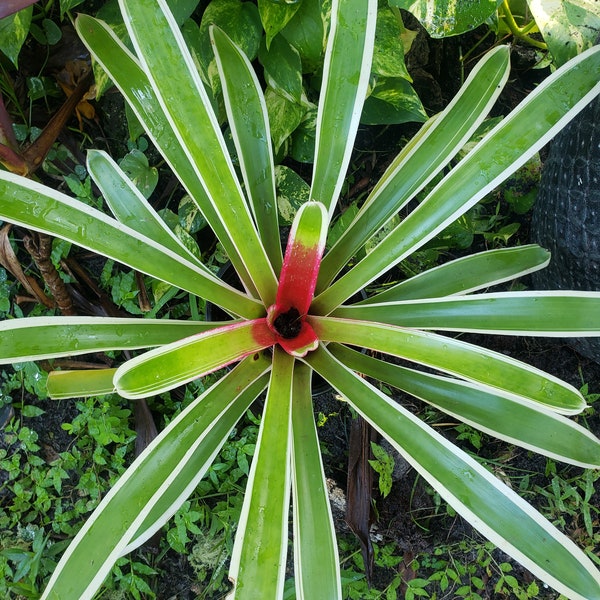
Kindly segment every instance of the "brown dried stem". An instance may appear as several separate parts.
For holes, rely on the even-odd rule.
[[[58,307],[63,315],[75,315],[76,313],[70,293],[51,260],[52,244],[52,237],[42,233],[32,232],[31,235],[24,238],[24,246],[35,262]]]

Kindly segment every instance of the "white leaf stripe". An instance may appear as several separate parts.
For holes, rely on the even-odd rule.
[[[218,278],[196,264],[186,260],[170,250],[90,206],[32,180],[7,172],[0,171],[0,217],[10,222],[64,239],[199,296],[211,300],[236,314],[250,318],[261,315],[264,309],[261,304],[222,282]]]
[[[39,360],[113,350],[131,350],[151,347],[168,343],[224,325],[224,322],[198,322],[155,319],[98,317],[32,317],[0,321],[0,334],[2,341],[0,348],[0,364],[9,364],[16,361]]]
[[[323,348],[307,356],[306,361],[331,383],[375,429],[387,438],[401,455],[420,473],[461,516],[496,545],[512,556],[538,577],[573,600],[585,600],[600,597],[600,574],[589,558],[568,537],[563,534],[530,505],[472,458],[411,413],[393,401],[365,380],[349,370]]]
[[[324,276],[320,282],[320,290],[340,270],[362,244],[381,227],[436,176],[469,139],[483,121],[506,83],[509,73],[508,47],[498,46],[479,61],[457,94],[443,111],[425,123],[417,135],[408,142],[375,186],[351,224],[334,244],[324,262]],[[497,61],[501,64],[490,71]],[[465,116],[465,107],[470,108]]]
[[[420,248],[471,208],[526,162],[557,133],[600,92],[600,82],[592,86],[588,78],[581,82],[577,78],[588,69],[600,69],[600,45],[584,52],[548,77],[472,149],[429,194],[376,248],[315,299],[313,307],[320,314],[328,314],[343,302]],[[518,139],[515,131],[526,132]],[[569,99],[562,97],[567,91],[572,95]]]
[[[218,212],[209,198],[199,177],[187,154],[182,149],[139,62],[124,45],[106,23],[85,15],[79,15],[76,21],[77,31],[95,59],[109,75],[126,100],[138,119],[144,126],[147,134],[186,189],[223,245],[249,293],[256,295],[256,291],[226,228]]]
[[[144,235],[155,240],[187,260],[196,263],[204,270],[212,274],[206,266],[198,260],[173,232],[160,217],[130,179],[125,174],[106,152],[98,150],[89,150],[87,156],[87,169],[90,175],[100,190],[111,211],[118,221],[127,225]]]
[[[181,147],[187,156],[230,236],[264,304],[268,306],[273,303],[277,282],[275,274],[258,236],[217,120],[199,74],[176,22],[165,0],[118,0],[141,65],[149,79],[164,113]],[[175,80],[172,76],[172,65],[164,63],[168,58],[176,56],[183,68]],[[161,35],[161,47],[156,49],[156,40],[151,35]]]
[[[337,342],[350,345],[356,345],[401,358],[451,374],[467,380],[479,382],[501,390],[505,390],[536,402],[540,402],[563,414],[577,414],[585,408],[586,404],[580,392],[572,386],[552,375],[511,357],[453,338],[430,332],[396,326],[382,323],[325,317],[309,317],[309,321],[315,330],[321,342]]]
[[[426,330],[455,331],[511,335],[561,337],[595,337],[600,335],[600,292],[556,291],[527,291],[523,292],[503,292],[429,299],[421,299],[340,307],[331,314],[336,317],[383,322],[395,325]]]
[[[116,482],[78,533],[61,558],[40,600],[62,600],[76,597],[82,600],[91,600],[114,564],[134,538],[142,540],[140,529],[156,505],[172,486],[176,487],[179,474],[210,435],[214,424],[218,424],[241,393],[266,371],[264,362],[249,360],[227,375],[188,406],[159,434]],[[172,437],[180,438],[184,435],[191,436],[190,443],[172,444]],[[135,504],[135,512],[131,513],[130,498],[133,494],[140,499],[140,505]],[[168,466],[157,474],[157,461]],[[79,577],[80,573],[94,572],[93,578]],[[207,459],[204,469],[209,467],[214,450]]]
[[[356,372],[375,378],[414,396],[432,405],[479,430],[516,445],[558,460],[586,468],[596,468],[600,466],[600,440],[588,430],[569,419],[539,404],[527,400],[517,395],[497,390],[483,384],[463,381],[417,371],[377,359],[334,343],[328,347],[336,358]]]
[[[311,198],[326,205],[330,219],[334,212],[339,194],[345,178],[368,87],[374,44],[377,10],[377,2],[373,0],[357,0],[342,2],[334,0],[332,4],[330,29],[323,68],[323,83],[318,105],[313,177],[311,187]],[[353,98],[348,94],[342,98],[335,92],[348,76],[356,77],[356,62],[359,62],[357,81],[353,90]],[[347,55],[347,49],[352,44],[352,58]],[[354,52],[361,52],[358,61]],[[343,117],[351,114],[349,122]],[[340,100],[344,102],[343,106],[339,105]]]

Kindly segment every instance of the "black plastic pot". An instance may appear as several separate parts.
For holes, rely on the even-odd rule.
[[[597,98],[560,132],[552,143],[548,157],[544,163],[539,193],[532,216],[531,240],[551,251],[551,260],[549,266],[533,274],[535,287],[545,289],[600,290],[600,99]],[[579,353],[600,363],[600,338],[579,338],[568,341]]]

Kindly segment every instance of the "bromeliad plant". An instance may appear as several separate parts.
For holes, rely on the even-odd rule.
[[[122,93],[215,232],[243,284],[242,292],[222,282],[173,235],[138,191],[104,152],[89,152],[88,168],[115,217],[110,217],[52,189],[10,173],[0,173],[0,219],[66,239],[222,307],[233,319],[218,323],[192,320],[60,317],[14,319],[1,323],[1,361],[7,363],[104,351],[148,349],[113,370],[51,372],[47,386],[54,397],[117,393],[132,400],[163,393],[226,365],[238,363],[167,426],[109,492],[65,552],[42,598],[92,598],[117,558],[143,543],[172,516],[203,476],[227,436],[253,400],[266,389],[264,412],[230,567],[234,598],[280,598],[285,577],[290,499],[293,508],[295,581],[297,598],[341,598],[339,563],[311,404],[310,383],[313,370],[324,378],[369,422],[380,431],[432,486],[482,533],[558,591],[573,599],[600,599],[600,576],[589,557],[485,468],[358,374],[375,378],[415,396],[477,428],[536,452],[586,468],[600,467],[600,440],[566,417],[584,409],[585,401],[575,388],[525,363],[434,331],[570,337],[600,335],[600,293],[585,292],[477,292],[545,266],[550,256],[534,245],[488,251],[449,262],[354,303],[350,299],[443,230],[528,159],[599,92],[600,51],[590,49],[555,72],[440,179],[416,208],[364,255],[363,245],[446,167],[484,119],[508,77],[509,49],[501,46],[484,56],[446,111],[430,120],[399,154],[346,230],[326,251],[328,230],[345,175],[369,82],[377,1],[341,0],[333,2],[319,107],[314,171],[309,200],[297,212],[284,255],[281,249],[269,128],[261,89],[247,58],[217,27],[211,35],[241,175],[239,180],[206,91],[165,0],[119,0],[137,57],[130,53],[103,23],[84,15],[76,20],[79,34]],[[405,359],[405,367],[358,352],[356,346]]]

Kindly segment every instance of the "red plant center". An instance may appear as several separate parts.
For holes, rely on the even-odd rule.
[[[285,312],[278,314],[273,321],[272,325],[276,332],[285,339],[293,339],[298,336],[302,328],[303,319],[299,311],[294,307],[292,307]]]

